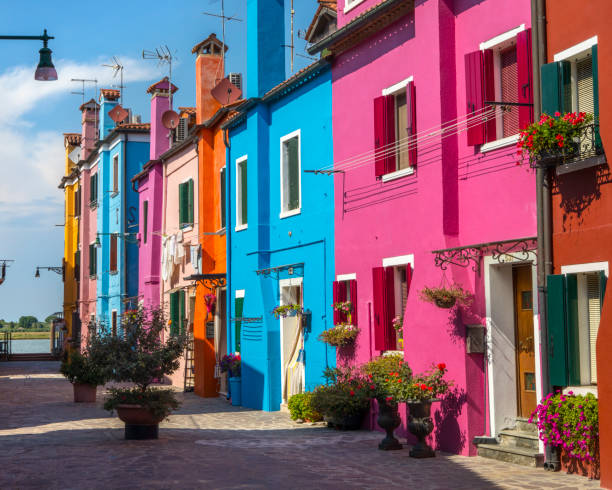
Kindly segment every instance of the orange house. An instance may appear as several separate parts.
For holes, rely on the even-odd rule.
[[[216,369],[218,362],[227,351],[225,306],[226,302],[225,277],[226,269],[225,202],[225,174],[226,152],[222,123],[233,114],[232,108],[240,104],[242,100],[224,106],[210,93],[224,77],[222,49],[228,50],[212,33],[208,38],[194,47],[191,52],[196,54],[196,122],[199,133],[198,144],[199,166],[198,190],[199,200],[199,228],[201,251],[201,273],[192,277],[197,282],[194,330],[194,375],[195,393],[204,397],[213,397],[226,392],[226,381]]]

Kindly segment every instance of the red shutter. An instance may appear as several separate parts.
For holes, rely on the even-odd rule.
[[[483,89],[483,64],[481,51],[475,51],[465,55],[466,98],[467,108],[467,115],[470,116],[480,112],[483,107],[484,96]],[[475,124],[476,120],[473,120],[467,132],[468,144],[470,146],[483,144],[485,141],[484,128],[484,124]]]
[[[396,337],[396,333],[392,323],[395,316],[395,293],[394,289],[395,283],[395,274],[393,266],[385,269],[385,311],[386,315],[384,327],[385,333],[385,350],[395,350],[397,345]]]
[[[417,155],[416,136],[417,132],[416,117],[416,107],[415,86],[413,81],[408,83],[406,95],[407,101],[407,114],[409,143],[409,162],[411,166],[415,166],[417,162]]]
[[[395,98],[392,94],[388,96],[385,96],[385,102],[386,110],[385,119],[386,129],[385,127],[386,138],[385,142],[386,146],[385,173],[389,173],[396,170],[396,152],[394,146],[396,139],[395,112]]]
[[[357,280],[349,280],[349,289],[352,306],[351,321],[352,325],[358,326],[357,305],[358,305],[357,300]]]
[[[374,132],[375,140],[374,144],[375,154],[375,176],[378,178],[385,174],[385,161],[383,148],[386,140],[385,132],[386,122],[385,124],[386,114],[386,105],[385,96],[374,98]]]
[[[518,76],[518,103],[533,104],[532,61],[532,52],[531,29],[528,29],[517,34],[517,54]],[[522,130],[531,123],[533,122],[534,116],[533,106],[519,106],[518,110],[519,120],[519,129]]]
[[[484,101],[495,101],[495,79],[494,75],[495,71],[494,66],[494,58],[492,49],[488,49],[483,51],[484,77],[483,81],[484,91],[484,97],[483,104],[484,106]],[[485,142],[496,141],[496,117],[490,117],[485,124]]]
[[[335,281],[333,284],[333,294],[334,298],[333,301],[334,303],[346,301],[346,286],[345,282],[341,281]],[[346,316],[343,312],[337,311],[334,307],[334,314],[333,319],[335,325],[346,322]]]
[[[386,350],[385,334],[384,325],[386,316],[385,299],[385,269],[382,267],[377,267],[372,270],[373,274],[373,295],[374,317],[374,346],[376,350],[381,351]]]

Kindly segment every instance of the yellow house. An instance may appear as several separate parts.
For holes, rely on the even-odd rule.
[[[78,348],[80,341],[79,296],[79,275],[80,253],[78,245],[79,233],[79,222],[81,203],[81,194],[79,184],[79,174],[77,165],[79,158],[73,151],[80,147],[82,136],[78,133],[64,133],[65,157],[65,173],[58,188],[64,189],[65,201],[64,253],[62,262],[64,290],[63,311],[66,326],[68,330],[67,335],[73,341],[72,345]]]

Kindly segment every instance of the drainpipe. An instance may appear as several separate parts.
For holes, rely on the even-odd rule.
[[[232,336],[233,332],[231,318],[233,304],[231,294],[232,289],[230,269],[231,263],[231,236],[229,223],[230,215],[229,209],[231,201],[229,197],[229,185],[230,179],[229,174],[231,166],[230,163],[230,156],[231,146],[228,137],[228,129],[222,129],[223,133],[223,141],[226,148],[226,162],[225,205],[226,253],[226,326],[227,348],[231,350],[232,344]],[[228,381],[227,392],[227,399],[231,398],[231,388]]]
[[[125,240],[127,228],[126,226],[127,216],[127,201],[126,197],[127,193],[127,152],[129,135],[126,131],[124,138],[125,147],[123,153],[123,164],[124,186],[121,198],[122,202],[123,215],[122,218],[122,231],[123,241],[122,253],[123,259],[123,272],[122,276],[123,288],[123,295],[120,295],[120,301],[123,301],[123,296],[124,294],[127,298],[127,241]],[[119,310],[123,312],[123,308],[122,308]]]

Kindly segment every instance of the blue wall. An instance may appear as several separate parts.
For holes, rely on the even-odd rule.
[[[227,152],[228,217],[228,318],[235,318],[234,305],[237,290],[245,290],[243,317],[253,318],[262,317],[262,321],[242,325],[241,354],[243,363],[242,378],[242,404],[248,407],[267,410],[278,410],[281,403],[281,372],[280,321],[272,316],[272,309],[279,304],[279,280],[302,277],[304,308],[312,314],[305,336],[305,388],[310,390],[323,382],[322,371],[328,366],[335,366],[335,350],[317,339],[322,331],[333,326],[332,301],[332,283],[334,279],[334,194],[333,177],[303,172],[325,166],[332,161],[331,71],[327,65],[322,65],[318,74],[310,79],[297,80],[293,89],[275,99],[261,101],[249,109],[244,120],[229,131],[230,147]],[[280,219],[280,138],[300,129],[301,165],[301,213]],[[236,159],[248,154],[247,168],[248,228],[236,232]],[[291,276],[287,269],[268,277],[256,274],[257,270],[304,262],[303,268],[296,268]],[[232,320],[228,324],[229,351],[236,351],[235,324]]]

